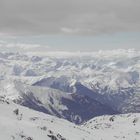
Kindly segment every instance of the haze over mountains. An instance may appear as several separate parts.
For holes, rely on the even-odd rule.
[[[25,130],[29,124],[34,127],[33,131],[35,132],[37,128],[29,119],[32,116],[39,118],[43,116],[47,118],[54,118],[54,120],[62,122],[62,124],[66,125],[68,131],[75,131],[75,130],[70,127],[75,127],[78,134],[84,133],[80,136],[74,133],[74,136],[70,136],[70,134],[62,136],[66,139],[73,140],[93,140],[93,135],[100,139],[104,138],[103,140],[109,138],[106,133],[111,133],[112,139],[124,139],[131,140],[134,138],[138,140],[140,136],[139,128],[140,128],[139,120],[140,106],[140,80],[139,76],[140,72],[140,52],[135,50],[116,50],[112,51],[104,51],[89,53],[53,53],[48,53],[44,56],[15,53],[0,52],[0,98],[1,96],[0,104],[1,110],[8,109],[7,113],[9,117],[4,118],[9,120],[14,119],[14,122],[10,127],[12,129],[14,123],[21,123],[21,128]],[[15,108],[19,108],[25,117],[21,122],[17,122],[16,117],[12,116],[12,112]],[[17,135],[17,130],[14,126],[14,131],[6,132],[9,137],[13,134],[15,140],[23,139],[19,133]],[[45,134],[39,134],[32,139],[38,140],[38,137],[41,135],[43,140],[49,132]],[[58,137],[57,136],[59,125],[54,123],[57,127],[54,134],[57,139],[65,140]],[[118,129],[122,128],[129,130],[126,133]],[[114,115],[113,120],[108,119],[112,116],[103,116],[105,115]],[[6,117],[6,112],[3,112],[2,118]],[[51,127],[53,130],[52,126],[44,122],[46,126]],[[23,125],[23,120],[26,121],[27,126]],[[4,133],[4,138],[9,139]],[[92,134],[93,128],[96,132]],[[29,136],[33,137],[33,134],[28,134]],[[7,127],[5,123],[1,125]],[[76,124],[80,124],[80,126],[74,125]],[[103,133],[100,137],[99,133]],[[31,140],[26,138],[25,136],[24,139],[29,140]],[[127,114],[125,115],[118,115],[120,114]],[[49,136],[47,140],[51,139]],[[61,120],[57,119],[61,117]],[[62,129],[66,128],[62,126]],[[40,118],[38,123],[40,123]]]
[[[140,140],[140,0],[47,0],[0,0],[0,112],[0,140]]]

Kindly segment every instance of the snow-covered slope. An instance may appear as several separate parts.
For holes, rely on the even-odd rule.
[[[140,52],[135,50],[117,50],[113,51],[103,51],[91,53],[48,53],[44,56],[33,56],[25,55],[17,53],[0,53],[0,80],[9,80],[18,81],[27,85],[34,87],[49,88],[58,90],[58,92],[62,92],[62,94],[66,94],[70,93],[76,95],[76,96],[89,97],[93,102],[97,102],[105,106],[108,106],[117,112],[124,113],[129,113],[133,112],[135,113],[140,112],[140,77],[139,79],[140,71]],[[13,91],[9,88],[8,95]],[[15,91],[13,96],[18,96]],[[0,86],[3,87],[3,84]]]
[[[101,140],[99,139],[106,140],[123,140],[121,139],[130,140],[139,140],[140,138],[140,114],[123,114],[123,115],[105,116],[95,118],[85,123],[83,126],[84,130],[86,127],[88,132],[89,131],[95,136],[93,137],[97,139],[95,140]]]
[[[18,105],[12,103],[7,101],[3,102],[4,100],[2,96],[0,99],[0,108],[1,112],[0,119],[0,139],[5,140],[81,140],[85,138],[88,138],[88,140],[92,140],[92,138],[86,130],[79,127],[65,120],[61,119],[38,112],[32,110]]]
[[[46,56],[34,56],[15,53],[5,53],[7,52],[0,53],[0,108],[1,112],[0,119],[0,138],[6,140],[65,140],[109,140],[107,139],[115,140],[119,139],[134,140],[140,140],[140,87],[140,52],[133,50],[116,50],[114,51],[102,51],[94,53],[46,53]],[[72,123],[71,122],[80,123],[84,123],[78,126]],[[115,115],[119,113],[129,113],[131,114]],[[106,114],[112,114],[115,116],[103,116]],[[63,119],[71,121],[69,122]],[[47,115],[49,114],[54,116]]]
[[[108,116],[104,116],[95,118],[80,126],[78,126],[65,120],[54,117],[40,112],[34,111],[28,108],[15,104],[4,97],[0,95],[0,108],[1,112],[0,119],[0,138],[3,140],[95,140],[93,139],[100,140],[119,140],[123,139],[130,140],[139,140],[140,138],[140,114],[128,114],[124,115]]]
[[[70,121],[78,124],[97,116],[108,114],[114,114],[119,113],[115,111],[110,107],[105,105],[87,96],[71,93],[66,93],[59,90],[46,87],[32,86],[21,83],[18,81],[1,80],[0,85],[1,85],[0,90],[0,95],[5,96],[5,98],[15,102],[16,103],[20,104],[38,111],[53,115],[62,118],[66,119]]]

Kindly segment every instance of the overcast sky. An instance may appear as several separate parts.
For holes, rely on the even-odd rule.
[[[28,47],[38,49],[50,50],[79,51],[89,51],[101,49],[134,48],[139,49],[140,41],[140,0],[0,0],[0,47],[4,46],[10,48],[9,46],[13,46],[15,45],[18,49],[18,46],[26,46],[25,51]]]

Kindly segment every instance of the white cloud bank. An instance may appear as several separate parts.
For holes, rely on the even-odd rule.
[[[8,43],[4,41],[0,40],[0,50],[4,51],[8,51],[21,52],[42,52],[44,50],[45,52],[48,48],[49,50],[49,46],[37,44],[33,44],[23,43]]]

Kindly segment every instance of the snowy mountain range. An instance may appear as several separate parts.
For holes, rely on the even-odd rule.
[[[46,138],[54,140],[93,140],[93,138],[105,140],[111,138],[112,139],[124,139],[131,140],[140,138],[140,132],[138,131],[140,127],[139,119],[140,107],[140,52],[135,50],[117,50],[113,51],[102,51],[91,53],[69,53],[63,52],[47,53],[42,56],[40,55],[0,52],[0,109],[5,111],[0,115],[2,121],[3,119],[7,122],[11,122],[8,130],[8,123],[4,124],[3,121],[0,122],[0,129],[5,128],[5,133],[2,135],[5,140],[13,139],[18,140],[22,139],[31,140],[38,140],[39,136],[43,140]],[[23,116],[16,115],[12,112],[16,107],[22,112]],[[52,119],[57,122],[51,124]],[[38,131],[38,135],[31,135]],[[49,132],[47,126],[53,133],[53,134]],[[45,121],[42,117],[46,118],[49,121]],[[70,131],[74,132],[72,137]],[[15,127],[14,124],[18,124],[18,127]],[[33,129],[30,131],[26,131],[31,128]],[[67,129],[66,133],[62,130]],[[61,133],[62,136],[56,136]],[[53,128],[53,124],[57,128]],[[31,117],[36,119],[31,120]],[[40,125],[38,124],[44,124],[45,126]],[[12,123],[11,120],[15,120]],[[118,115],[123,114],[125,115]]]
[[[26,107],[24,107],[14,103],[2,96],[0,98],[0,108],[1,112],[0,119],[0,133],[1,139],[6,140],[95,140],[93,139],[100,140],[109,140],[107,139],[116,140],[120,140],[124,139],[129,140],[139,140],[140,136],[140,114],[127,114],[123,115],[103,116],[92,119],[85,123],[81,125],[76,125],[63,119],[61,119],[30,109]]]

